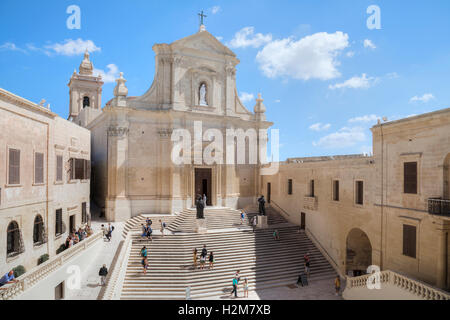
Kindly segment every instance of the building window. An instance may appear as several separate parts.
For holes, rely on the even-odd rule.
[[[62,234],[63,232],[62,212],[62,209],[58,209],[56,210],[55,223],[55,235],[58,236]]]
[[[33,244],[36,245],[42,244],[44,241],[44,224],[41,215],[37,215],[35,218],[34,222],[33,235]]]
[[[310,197],[315,197],[315,191],[314,180],[310,180]]]
[[[89,97],[85,96],[83,99],[83,108],[91,106],[90,105],[90,101]]]
[[[333,200],[335,201],[339,201],[339,182],[338,180],[334,180],[333,183]]]
[[[355,203],[359,205],[363,205],[364,201],[363,200],[364,187],[363,186],[363,181],[356,181],[356,188]]]
[[[403,255],[414,258],[416,258],[416,228],[415,226],[407,225],[403,225]]]
[[[87,207],[86,202],[83,202],[82,205],[82,223],[86,223],[88,222],[87,215]]]
[[[82,180],[86,180],[90,179],[91,164],[90,161],[91,160],[79,159],[72,158],[69,160],[70,164],[70,179],[73,180],[79,179]]]
[[[293,194],[293,181],[292,179],[288,179],[288,194],[291,195]]]
[[[11,221],[13,222],[10,222],[7,228],[7,256],[9,257],[14,256],[20,253],[21,252],[20,247],[20,231],[18,223],[15,221]]]
[[[9,165],[8,184],[11,185],[16,185],[20,184],[20,150],[14,149],[9,149]]]
[[[404,165],[404,193],[411,194],[417,194],[417,162],[405,162]]]
[[[42,153],[35,153],[35,184],[43,184],[44,182],[44,154]]]
[[[56,158],[56,181],[59,182],[63,181],[63,156],[61,155],[57,155]]]

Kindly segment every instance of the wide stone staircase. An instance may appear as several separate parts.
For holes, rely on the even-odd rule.
[[[311,263],[310,282],[320,279],[334,277],[336,273],[333,268],[305,234],[298,227],[288,223],[271,210],[269,217],[269,228],[253,232],[250,227],[241,228],[239,211],[224,208],[208,209],[205,214],[209,231],[205,234],[192,233],[195,221],[195,210],[186,210],[175,217],[170,223],[168,228],[173,232],[162,237],[158,235],[154,236],[152,241],[142,238],[137,234],[133,235],[130,255],[121,293],[121,299],[186,299],[186,288],[190,286],[190,294],[193,299],[230,295],[232,280],[236,271],[240,269],[241,279],[247,277],[249,284],[249,289],[253,290],[295,284],[299,274],[304,270],[304,254],[308,253]],[[193,268],[193,249],[201,250],[204,244],[209,252],[213,250],[216,262],[212,271],[207,267],[203,270]],[[149,269],[145,276],[142,271],[140,251],[144,244],[148,250]],[[275,225],[280,235],[280,242],[273,239],[273,230],[270,225]],[[253,214],[248,214],[247,218],[251,218]],[[242,285],[239,292],[242,294]]]

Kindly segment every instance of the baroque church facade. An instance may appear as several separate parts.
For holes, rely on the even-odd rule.
[[[252,143],[258,145],[258,149],[266,150],[267,130],[273,123],[266,121],[263,101],[259,95],[253,112],[248,111],[238,97],[236,86],[236,67],[239,62],[234,53],[221,43],[202,26],[197,33],[169,44],[157,44],[153,47],[156,57],[154,81],[149,90],[140,97],[130,97],[122,73],[114,90],[114,97],[101,111],[101,78],[94,76],[92,63],[87,52],[81,65],[79,75],[75,71],[70,81],[70,120],[91,130],[92,148],[92,176],[91,193],[96,204],[105,209],[106,217],[109,221],[123,221],[140,214],[172,214],[195,205],[196,196],[206,194],[208,206],[240,208],[255,204],[259,193],[261,166],[257,163],[247,164],[250,156],[246,156],[245,164],[227,161],[210,163],[195,161],[214,139],[205,134],[208,129],[219,131],[223,137],[227,137],[227,130],[253,131],[259,133],[255,141],[245,136],[245,152],[249,151]],[[191,163],[176,164],[172,159],[172,151],[175,146],[172,136],[173,131],[186,129],[192,138],[198,138],[192,149],[192,159]],[[215,150],[210,150],[213,157],[216,152],[222,152],[226,159],[228,150],[223,144]],[[200,125],[200,133],[194,131],[194,127]],[[232,138],[232,144],[236,145],[237,139]],[[235,157],[238,152],[233,146]]]

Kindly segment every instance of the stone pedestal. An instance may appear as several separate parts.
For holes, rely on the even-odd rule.
[[[258,216],[257,219],[257,228],[262,229],[268,228],[268,225],[267,216]]]
[[[198,233],[206,233],[207,231],[206,219],[196,219],[196,223],[195,232]]]

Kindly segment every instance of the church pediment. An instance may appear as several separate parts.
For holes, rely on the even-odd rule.
[[[200,32],[185,38],[178,40],[171,44],[171,45],[174,50],[192,49],[197,51],[206,52],[212,53],[212,54],[229,56],[236,59],[236,55],[228,48],[224,45],[215,37],[207,31],[200,31]]]

